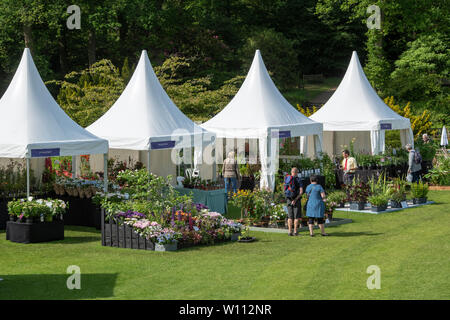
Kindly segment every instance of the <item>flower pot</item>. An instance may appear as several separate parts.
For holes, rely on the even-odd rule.
[[[387,209],[387,205],[379,206],[375,206],[371,205],[371,212],[381,212],[386,210]]]
[[[25,222],[28,223],[33,223],[34,221],[35,220],[31,217],[29,217],[25,219]]]
[[[392,208],[402,208],[402,206],[401,202],[396,201],[392,200],[390,200],[391,209]]]
[[[350,210],[364,210],[365,204],[365,202],[350,202]]]
[[[170,251],[176,251],[177,249],[177,241],[175,241],[170,244],[155,244],[155,251],[161,251],[159,252]]]
[[[413,204],[422,204],[427,203],[427,197],[423,198],[413,198]]]
[[[232,233],[231,236],[231,241],[237,241],[239,240],[239,236],[242,234],[239,232],[235,232],[237,233]]]

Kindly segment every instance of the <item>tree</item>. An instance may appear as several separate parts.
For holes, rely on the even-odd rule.
[[[284,35],[271,29],[263,29],[256,32],[248,38],[246,43],[240,51],[240,56],[242,60],[243,69],[247,72],[253,60],[256,50],[260,48],[263,59],[268,70],[272,73],[275,84],[282,88],[291,88],[297,86],[299,83],[300,74],[295,70],[298,70],[297,55],[293,47],[295,43],[295,41],[287,39]]]
[[[57,101],[66,113],[76,122],[82,126],[86,127],[93,123],[107,111],[119,97],[125,87],[124,81],[121,76],[119,70],[108,60],[105,59],[95,63],[90,67],[79,72],[72,72],[66,75],[64,81],[51,81],[46,84],[57,84],[60,88],[59,93],[57,97]]]

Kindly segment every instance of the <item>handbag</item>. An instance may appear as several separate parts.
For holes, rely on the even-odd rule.
[[[412,173],[408,173],[406,179],[407,182],[412,182],[413,178]]]

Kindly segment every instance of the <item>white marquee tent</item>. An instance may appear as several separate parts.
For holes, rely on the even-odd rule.
[[[47,89],[41,78],[30,54],[30,50],[26,48],[23,53],[21,61],[9,86],[0,100],[0,157],[7,158],[26,158],[27,162],[28,180],[27,194],[29,195],[29,170],[30,158],[40,158],[52,156],[71,156],[89,154],[108,154],[108,142],[88,132],[76,123],[60,108]]]
[[[358,144],[360,150],[367,148],[374,154],[382,153],[385,149],[385,130],[400,130],[400,134],[402,145],[409,143],[413,145],[413,134],[411,129],[410,120],[399,115],[386,105],[373,89],[365,75],[357,55],[356,51],[354,51],[350,62],[344,77],[339,86],[327,103],[310,117],[312,120],[323,123],[324,136],[323,137],[323,147],[324,151],[333,154],[339,153],[341,144],[348,144],[353,137],[358,137],[355,146]]]
[[[147,159],[147,166],[150,171],[150,150],[165,150],[185,148],[200,146],[204,138],[208,135],[206,131],[197,125],[182,113],[172,101],[161,85],[152,67],[146,51],[143,50],[138,64],[134,73],[127,86],[119,98],[109,110],[100,118],[86,129],[90,132],[108,140],[111,149],[137,150],[148,152]],[[164,162],[163,165],[167,167],[169,159],[158,158],[158,162]],[[210,140],[215,138],[210,136]]]
[[[293,137],[314,135],[315,139],[316,152],[321,152],[321,144],[322,124],[312,121],[296,110],[281,94],[271,79],[265,66],[259,50],[257,50],[247,76],[237,94],[225,108],[213,118],[201,125],[204,128],[217,134],[218,144],[220,139],[257,139],[259,143],[259,152],[261,164],[261,187],[274,189],[274,174],[269,172],[269,162],[273,162],[273,148],[278,146],[278,137]]]

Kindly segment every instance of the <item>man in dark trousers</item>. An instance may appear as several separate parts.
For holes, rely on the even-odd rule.
[[[289,236],[298,236],[298,230],[299,219],[301,219],[301,197],[303,193],[303,186],[300,179],[298,177],[298,170],[295,166],[291,170],[291,175],[286,176],[285,181],[284,189],[287,200],[288,222]],[[294,230],[292,233],[292,225],[294,222]]]

